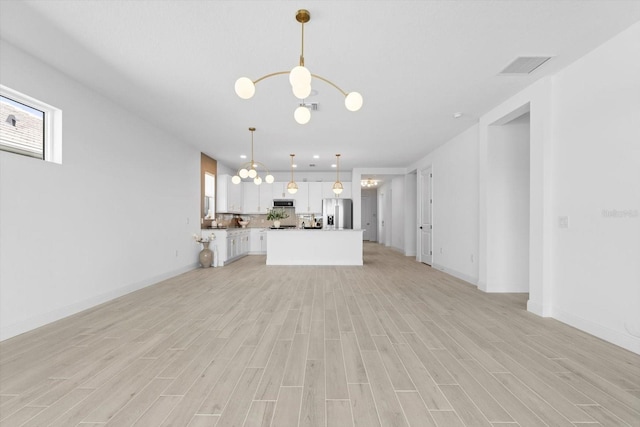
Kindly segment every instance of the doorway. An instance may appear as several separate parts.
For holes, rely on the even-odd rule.
[[[433,261],[432,246],[432,231],[433,227],[432,220],[433,198],[432,193],[432,184],[433,176],[431,167],[421,170],[421,188],[422,198],[420,217],[420,244],[421,248],[420,259],[421,262],[431,266]]]
[[[362,190],[361,197],[361,224],[364,231],[363,234],[363,240],[375,242],[377,241],[377,190]]]
[[[488,146],[487,237],[488,248],[487,257],[487,282],[492,292],[529,292],[530,196],[530,115],[528,111],[518,116],[494,123],[488,127]]]

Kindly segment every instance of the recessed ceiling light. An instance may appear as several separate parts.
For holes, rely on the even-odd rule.
[[[331,167],[334,168],[338,165],[335,164],[331,164]]]
[[[297,168],[297,164],[293,164],[292,166],[293,168]]]
[[[320,157],[320,156],[316,154],[317,155],[313,155],[314,160],[315,159],[319,159]]]
[[[241,159],[246,159],[247,157],[247,156],[243,154],[241,155],[240,156]]]
[[[453,113],[453,118],[457,118],[455,119],[462,117],[463,114],[460,112],[457,112]]]

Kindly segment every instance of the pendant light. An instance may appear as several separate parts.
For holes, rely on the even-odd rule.
[[[343,185],[339,179],[339,160],[341,155],[340,154],[336,154],[336,158],[337,176],[336,181],[333,185],[332,191],[333,189],[334,194],[338,195],[342,193],[343,191]]]
[[[295,181],[294,180],[293,171],[294,167],[293,162],[295,155],[296,154],[290,154],[291,160],[291,180],[287,185],[287,189],[288,193],[293,194],[294,194],[298,191],[298,187]]]
[[[255,80],[245,77],[240,77],[235,84],[235,91],[238,96],[243,99],[249,99],[253,97],[255,93],[255,85],[262,80],[279,75],[288,75],[294,97],[304,101],[311,93],[311,88],[312,78],[323,81],[338,90],[344,97],[344,103],[347,110],[352,111],[358,111],[362,106],[363,102],[363,98],[361,94],[357,92],[347,92],[342,89],[331,81],[323,77],[312,73],[305,67],[304,60],[304,24],[310,21],[310,12],[305,9],[297,10],[296,21],[301,24],[301,36],[302,34],[301,50],[298,65],[289,71],[279,71],[265,75]],[[294,112],[294,118],[298,124],[307,124],[311,117],[311,112],[303,102],[298,106]]]
[[[255,184],[260,186],[263,181],[262,177],[260,177],[256,168],[260,166],[265,169],[267,174],[264,178],[264,181],[269,184],[274,183],[274,177],[269,172],[265,165],[260,162],[254,161],[254,148],[253,135],[256,129],[257,128],[252,127],[248,128],[251,133],[251,161],[243,164],[235,176],[233,176],[231,180],[233,184],[241,184],[242,179],[251,178]]]

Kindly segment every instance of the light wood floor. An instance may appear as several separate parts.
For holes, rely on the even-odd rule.
[[[195,270],[0,344],[0,425],[5,426],[329,426],[573,426],[640,426],[640,357],[550,319],[542,319],[525,311],[525,294],[483,294],[470,285],[373,243],[365,245],[364,267],[266,267],[264,256],[250,256],[224,268]]]

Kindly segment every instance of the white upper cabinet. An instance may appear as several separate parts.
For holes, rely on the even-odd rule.
[[[253,182],[242,182],[241,184],[243,188],[243,208],[242,213],[249,214],[255,214],[260,213],[260,186],[255,185]]]
[[[272,193],[272,188],[275,183],[271,184],[268,184],[264,182],[260,185],[256,185],[251,181],[242,183],[243,191],[243,214],[266,214],[268,209],[272,207],[273,194]]]
[[[296,213],[303,214],[322,214],[322,183],[318,182],[304,182],[298,184],[299,189],[295,196],[296,196]]]
[[[242,188],[242,184],[232,184],[230,175],[221,174],[217,176],[217,186],[216,203],[217,201],[216,211],[220,213],[242,213],[242,202],[243,204]]]
[[[308,213],[308,182],[297,182],[298,187],[298,191],[294,195],[296,214],[301,214]]]
[[[322,214],[322,182],[308,182],[308,213],[318,214]]]
[[[263,182],[259,187],[259,200],[260,200],[258,213],[266,214],[268,210],[272,208],[273,204],[273,184],[266,184]]]

